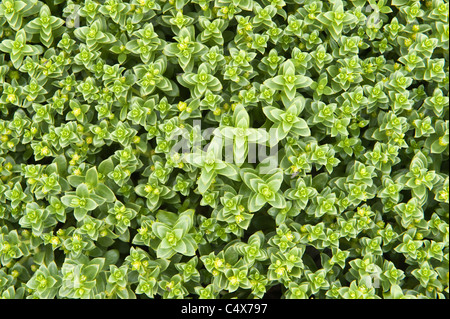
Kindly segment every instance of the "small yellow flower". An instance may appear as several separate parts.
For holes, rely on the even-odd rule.
[[[229,278],[229,280],[231,284],[231,285],[235,285],[238,284],[238,279],[234,276],[233,276]]]
[[[180,101],[177,106],[177,107],[179,110],[179,111],[183,112],[182,111],[186,110],[187,106],[187,103],[183,101]]]
[[[245,219],[243,215],[239,214],[240,215],[236,215],[235,218],[236,223],[238,223],[238,224],[244,221]]]
[[[279,276],[283,276],[286,270],[285,267],[281,266],[279,268],[278,266],[275,270],[275,273]]]
[[[7,97],[7,101],[13,103],[15,102],[17,98],[15,94],[8,94]]]
[[[81,109],[77,107],[75,108],[74,108],[72,112],[74,115],[75,116],[77,117],[78,116],[81,114]]]
[[[53,236],[50,241],[50,243],[54,246],[56,246],[60,244],[61,242],[59,238],[55,236]]]
[[[47,156],[50,155],[50,151],[48,147],[46,146],[44,146],[41,150],[41,152],[40,152],[43,156]]]

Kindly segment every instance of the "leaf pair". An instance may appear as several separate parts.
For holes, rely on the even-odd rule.
[[[278,208],[283,208],[286,206],[286,202],[280,190],[281,185],[283,181],[283,171],[280,169],[275,169],[272,173],[259,176],[254,169],[244,168],[240,170],[241,177],[244,183],[253,191],[248,200],[248,208],[250,212],[255,212],[260,210],[267,203],[273,207]]]
[[[304,108],[305,100],[302,96],[298,96],[300,97],[295,98],[289,106],[286,111],[285,111],[273,106],[267,106],[262,109],[267,118],[275,124],[271,127],[275,130],[275,135],[278,142],[283,139],[290,133],[297,136],[310,136],[311,134],[310,130],[307,123],[303,118],[299,117],[300,114]]]
[[[287,60],[280,66],[279,71],[279,75],[265,81],[264,85],[271,89],[282,91],[282,95],[281,96],[284,104],[286,105],[295,98],[297,89],[302,88],[308,87],[314,82],[308,77],[303,75],[297,74],[295,66],[292,60]]]
[[[60,29],[64,22],[61,18],[58,18],[51,15],[50,9],[47,5],[43,5],[40,10],[39,16],[31,21],[25,26],[25,30],[31,34],[39,33],[41,43],[42,43],[48,48],[52,45],[54,38],[54,34],[55,30],[59,35],[64,29]]]
[[[22,64],[23,60],[25,56],[31,56],[43,54],[43,50],[41,46],[35,46],[26,44],[27,36],[25,31],[26,30],[22,29],[17,32],[15,36],[15,40],[5,39],[0,44],[0,50],[9,54],[14,67],[18,70]]]
[[[156,237],[160,239],[161,241],[157,249],[157,254],[158,258],[163,258],[168,259],[177,253],[187,256],[194,256],[197,249],[197,244],[194,239],[193,235],[189,233],[194,224],[194,210],[190,209],[178,215],[165,211],[158,212],[156,216],[159,221],[154,222],[152,225],[152,230]]]
[[[213,182],[214,178],[219,174],[234,180],[239,180],[239,173],[237,168],[233,164],[225,162],[220,158],[222,154],[222,144],[212,141],[207,151],[202,151],[185,155],[184,159],[188,163],[196,167],[201,168],[201,172],[198,181],[198,191],[203,194],[207,191]]]

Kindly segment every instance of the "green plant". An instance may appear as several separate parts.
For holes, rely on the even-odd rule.
[[[449,118],[449,53],[448,0],[384,0],[136,0],[74,1],[2,0],[0,8],[0,298],[22,299],[71,298],[238,298],[308,298],[353,299],[410,298],[447,299],[449,292]]]

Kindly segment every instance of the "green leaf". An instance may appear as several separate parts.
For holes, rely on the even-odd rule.
[[[197,248],[197,244],[194,239],[190,236],[189,235],[185,237],[182,240],[185,246],[185,250],[184,255],[189,256],[194,256],[196,252]]]
[[[307,123],[304,119],[300,118],[299,119],[296,123],[295,122],[290,130],[290,132],[291,132],[297,135],[302,136],[309,136],[311,135],[311,131]]]
[[[249,199],[248,204],[248,208],[250,212],[254,212],[258,211],[266,204],[266,200],[264,198],[261,194],[257,193],[258,194],[252,194]]]
[[[264,180],[262,179],[257,175],[256,175],[252,169],[244,168],[240,170],[240,174],[242,179],[247,186],[255,192],[257,193],[259,184],[264,183]]]
[[[438,154],[440,154],[444,152],[448,147],[448,145],[442,145],[439,139],[432,143],[430,149],[431,147],[431,153]]]
[[[88,187],[85,183],[79,184],[76,190],[76,195],[79,197],[84,198],[88,198],[90,193]]]
[[[267,106],[263,108],[264,115],[265,113],[266,117],[274,123],[276,123],[282,121],[281,116],[283,113],[283,111],[275,107],[269,106]]]
[[[171,227],[176,223],[178,219],[178,215],[174,213],[167,211],[163,210],[159,210],[156,216],[158,220],[166,224],[166,225],[170,225]]]
[[[181,254],[185,255],[187,250],[186,244],[185,244],[184,240],[181,240],[177,242],[177,243],[173,248],[175,251]]]
[[[86,177],[85,180],[86,184],[87,184],[93,188],[96,188],[98,184],[98,176],[96,167],[91,167],[93,168],[88,169],[86,173]]]
[[[102,266],[98,264],[91,264],[83,268],[83,275],[86,276],[86,280],[89,281],[91,281],[95,279],[100,271]]]
[[[74,215],[77,221],[82,221],[85,217],[87,214],[88,210],[87,210],[84,208],[83,208],[78,207],[74,208]]]
[[[401,6],[405,5],[410,1],[408,0],[392,0],[391,4],[395,6]]]
[[[235,124],[235,127],[242,128],[248,128],[250,124],[249,116],[243,104],[238,104],[235,108],[233,115],[233,120]]]
[[[190,209],[186,211],[182,213],[181,213],[177,221],[173,227],[173,230],[178,229],[182,230],[181,236],[183,236],[188,233],[191,228],[192,228],[194,220],[193,221],[194,215],[194,209]]]
[[[283,181],[283,177],[284,175],[282,170],[281,169],[277,169],[275,173],[273,175],[266,179],[266,181],[268,185],[272,191],[278,191]]]
[[[279,209],[283,209],[286,208],[286,203],[285,199],[279,192],[275,193],[275,200],[271,201],[269,201],[269,204],[274,207]]]
[[[9,53],[12,51],[13,41],[8,39],[4,39],[0,44],[0,50],[4,52]]]
[[[155,235],[159,238],[162,239],[166,237],[167,232],[171,231],[171,228],[164,224],[160,222],[154,222],[152,225],[152,230]]]
[[[225,165],[224,167],[216,169],[216,171],[217,173],[235,181],[240,181],[240,174],[239,170],[235,165],[228,163],[224,163]]]
[[[284,92],[289,101],[295,100],[294,99],[296,95],[296,89],[289,89],[286,87],[284,87]]]
[[[104,184],[100,183],[96,186],[95,190],[95,194],[96,194],[101,197],[107,202],[113,203],[116,199],[114,192],[108,187]]]
[[[208,171],[205,169],[204,168],[201,172],[200,177],[198,181],[198,191],[203,194],[204,193],[208,190],[211,185],[214,178],[217,175],[215,171],[214,170]]]
[[[98,206],[96,202],[93,200],[89,198],[87,198],[86,201],[85,209],[89,211],[93,210]]]

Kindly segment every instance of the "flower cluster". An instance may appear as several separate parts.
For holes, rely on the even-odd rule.
[[[449,0],[107,0],[1,0],[0,5],[0,298],[311,298],[448,298],[449,290]]]

